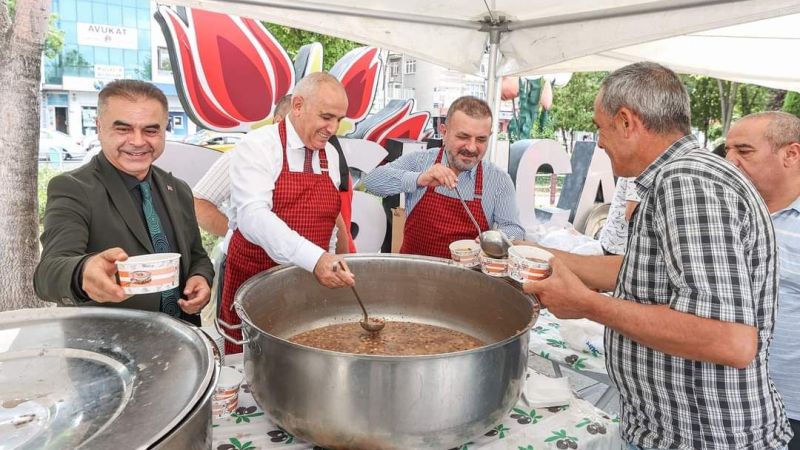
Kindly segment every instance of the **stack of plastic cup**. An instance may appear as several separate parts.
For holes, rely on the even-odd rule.
[[[238,407],[238,391],[243,381],[243,377],[242,373],[232,367],[226,366],[221,367],[219,378],[212,401],[212,417],[219,418],[232,413]]]
[[[208,326],[199,328],[208,335],[214,342],[217,349],[219,353],[220,359],[220,364],[224,364],[225,358],[224,342],[224,338],[217,332],[216,328],[212,326]]]

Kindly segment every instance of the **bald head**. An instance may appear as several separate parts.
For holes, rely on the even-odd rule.
[[[294,91],[294,96],[297,97],[310,98],[316,95],[321,87],[327,87],[340,93],[346,97],[344,89],[338,79],[326,72],[316,72],[303,77],[296,85]]]
[[[773,152],[776,152],[782,147],[789,144],[800,142],[800,118],[792,114],[781,111],[767,111],[748,115],[739,120],[735,125],[744,125],[751,121],[763,121],[764,125],[762,129],[764,137],[770,145]]]
[[[793,115],[777,111],[749,115],[736,122],[731,128],[726,138],[726,158],[739,168],[751,181],[764,199],[770,211],[774,212],[787,206],[800,195],[800,119]]]

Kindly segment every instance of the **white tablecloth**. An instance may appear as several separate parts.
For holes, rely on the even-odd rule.
[[[505,419],[482,436],[461,446],[458,450],[485,450],[508,449],[518,450],[565,449],[621,449],[617,422],[584,400],[572,398],[570,406],[549,408],[530,408],[521,399]],[[322,450],[299,440],[273,423],[256,404],[249,390],[246,384],[239,390],[239,406],[231,416],[213,420],[213,450],[309,449]],[[227,356],[225,363],[241,371],[241,355]]]

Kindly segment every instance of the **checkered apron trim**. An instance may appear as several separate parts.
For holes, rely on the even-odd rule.
[[[403,242],[400,253],[430,256],[445,258],[450,258],[449,244],[456,240],[469,239],[474,239],[477,235],[474,225],[470,220],[459,199],[450,197],[437,193],[433,186],[428,186],[427,190],[411,212],[405,223]],[[489,225],[484,213],[481,201],[483,178],[482,165],[479,161],[476,175],[474,200],[465,201],[483,231],[489,230]],[[441,163],[444,150],[442,147],[436,159],[435,164]]]

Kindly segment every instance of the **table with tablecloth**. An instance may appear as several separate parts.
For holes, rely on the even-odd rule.
[[[598,349],[590,345],[583,345],[581,349],[577,349],[570,346],[561,334],[561,330],[563,326],[563,321],[555,317],[548,311],[543,309],[530,333],[529,350],[531,355],[549,360],[553,365],[556,376],[561,376],[560,367],[566,367],[607,386],[607,388],[596,402],[597,406],[603,409],[607,408],[611,402],[617,401],[617,392],[609,378],[606,370],[604,354]]]
[[[620,449],[620,444],[617,419],[610,417],[584,400],[572,397],[570,405],[548,408],[532,408],[522,397],[508,415],[482,436],[461,446],[459,450],[484,450],[507,449],[519,450],[560,449]],[[273,423],[260,407],[256,404],[245,381],[240,389],[238,407],[232,414],[213,421],[213,450],[311,449],[322,450],[299,440]],[[225,364],[242,371],[241,355],[230,355],[225,357]]]

